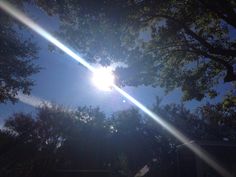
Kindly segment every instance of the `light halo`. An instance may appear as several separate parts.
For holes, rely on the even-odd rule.
[[[93,72],[92,81],[95,86],[100,90],[105,91],[111,91],[115,81],[115,77],[113,73],[111,68],[109,67],[98,67],[100,68],[96,68]]]

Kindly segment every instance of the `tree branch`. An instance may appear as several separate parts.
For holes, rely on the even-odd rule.
[[[177,19],[168,15],[160,14],[156,14],[151,16],[147,19],[143,21],[148,21],[152,20],[156,18],[165,18],[172,21],[173,22],[179,25],[183,28],[186,33],[187,34],[192,37],[207,49],[208,51],[209,52],[213,54],[225,56],[230,57],[236,57],[236,50],[227,49],[219,47],[215,47],[213,46],[209,43],[203,38],[199,35],[197,34],[189,28],[184,24]]]
[[[186,50],[188,49],[180,50],[182,49],[178,50],[179,49],[173,51],[176,51],[189,52],[197,54],[210,59],[216,62],[217,63],[218,63],[225,67],[226,71],[227,71],[226,75],[224,79],[224,82],[227,82],[236,81],[236,73],[234,73],[234,69],[232,65],[231,65],[227,62],[220,58],[216,56],[211,55],[203,51],[197,49],[191,50]]]
[[[194,38],[195,39],[200,43],[206,48],[209,49],[207,50],[213,54],[225,56],[230,57],[230,56],[235,57],[236,57],[236,50],[226,49],[225,49],[218,47],[214,47],[203,38],[188,28],[184,26],[185,27],[183,27],[187,34]]]
[[[217,5],[217,1],[214,1],[213,4],[208,2],[205,0],[198,0],[204,7],[210,10],[216,14],[226,22],[235,28],[236,28],[236,12],[235,14],[234,9],[230,3],[226,1],[218,0],[218,8]]]

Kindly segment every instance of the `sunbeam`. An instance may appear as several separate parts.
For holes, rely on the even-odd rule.
[[[197,145],[189,144],[189,139],[178,130],[174,127],[165,121],[138,101],[133,97],[117,86],[112,82],[109,81],[109,85],[112,85],[113,88],[128,100],[143,111],[146,114],[153,119],[159,124],[163,127],[176,138],[187,146],[192,151],[210,166],[214,169],[221,175],[225,177],[233,177],[227,170],[223,168],[220,164],[213,160],[210,155]],[[40,26],[33,21],[11,5],[8,2],[0,0],[0,8],[13,17],[30,28],[44,38],[59,48],[64,52],[70,56],[84,66],[92,72],[95,73],[98,71],[86,61],[54,37]]]
[[[44,106],[44,105],[48,107],[52,107],[52,103],[51,103],[48,101],[44,99],[34,96],[30,95],[26,95],[22,93],[18,93],[16,97],[18,99],[22,102],[31,106],[34,107],[38,108]]]

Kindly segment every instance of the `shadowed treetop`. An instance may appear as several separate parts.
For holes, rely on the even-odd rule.
[[[23,92],[25,94],[29,94],[33,84],[33,80],[28,77],[35,73],[40,69],[32,62],[36,58],[37,48],[35,44],[31,42],[30,38],[23,37],[23,36],[20,32],[21,26],[19,23],[9,16],[2,11],[0,11],[0,19],[1,23],[0,28],[0,103],[4,103],[8,101],[14,102],[17,100],[15,97],[19,92]],[[23,6],[18,2],[17,4],[19,8]]]
[[[186,100],[195,99],[200,100],[208,95],[211,99],[217,95],[215,88],[216,84],[231,82],[236,80],[236,75],[234,69],[236,53],[234,32],[235,33],[236,23],[235,2],[231,0],[203,1],[199,0],[193,0],[181,1],[171,0],[115,1],[106,0],[102,1],[51,1],[37,0],[36,3],[50,15],[58,15],[61,21],[61,27],[58,32],[63,40],[80,52],[91,62],[96,62],[107,65],[111,62],[122,62],[127,64],[127,68],[119,67],[116,71],[121,85],[129,85],[133,86],[144,85],[160,86],[166,89],[167,92],[177,88],[181,88],[184,94],[182,99]]]

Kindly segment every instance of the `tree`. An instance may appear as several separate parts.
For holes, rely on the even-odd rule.
[[[1,163],[0,172],[3,176],[56,176],[51,173],[54,170],[67,170],[71,169],[78,170],[106,170],[111,172],[111,176],[134,176],[144,165],[151,165],[149,175],[152,176],[175,176],[176,160],[176,146],[180,143],[164,129],[151,119],[147,119],[142,115],[136,109],[132,109],[116,112],[109,116],[105,116],[98,108],[86,107],[80,107],[76,110],[71,110],[58,106],[53,105],[51,108],[45,107],[40,108],[33,117],[33,115],[19,113],[15,114],[6,120],[4,128],[0,133],[0,165]],[[152,109],[164,118],[193,140],[207,140],[228,141],[235,142],[235,122],[229,121],[236,115],[227,108],[223,113],[222,109],[217,109],[213,106],[207,105],[196,113],[192,113],[181,105],[174,104],[163,106],[157,103]],[[206,119],[201,119],[202,115]]]
[[[87,169],[106,169],[108,157],[106,157],[107,143],[108,141],[106,136],[109,132],[105,125],[104,121],[105,116],[98,108],[82,107],[77,110],[72,111],[60,106],[53,105],[51,108],[45,107],[39,108],[35,116],[19,113],[12,116],[6,120],[3,133],[0,134],[3,141],[0,144],[0,148],[6,151],[0,156],[1,161],[3,164],[0,170],[1,174],[12,176],[23,176],[27,175],[32,176],[50,176],[53,169],[76,169],[80,170]],[[5,134],[9,131],[11,135],[8,141],[7,141],[2,138],[8,139]],[[10,142],[16,139],[13,144]],[[5,150],[7,145],[9,147]]]
[[[131,18],[133,21],[131,25],[129,35],[135,35],[137,40],[141,30],[149,34],[149,39],[142,39],[135,48],[136,51],[128,62],[131,63],[130,68],[137,74],[128,78],[128,69],[120,69],[118,73],[125,75],[122,77],[130,79],[124,83],[154,85],[159,85],[163,87],[168,91],[180,87],[184,94],[183,99],[188,100],[194,98],[200,100],[207,94],[212,97],[217,96],[214,86],[221,82],[230,82],[236,80],[234,68],[236,54],[235,41],[229,34],[235,32],[235,28],[229,19],[235,18],[236,15],[233,9],[236,7],[234,1],[224,1],[220,0],[215,2],[211,1],[199,1],[195,0],[181,1],[169,0],[171,1],[142,1],[133,5],[135,9],[132,14]],[[226,5],[229,11],[221,10]],[[222,19],[222,14],[226,17]],[[126,44],[132,45],[130,42]],[[215,7],[214,11],[211,9]]]
[[[36,57],[37,48],[35,44],[28,38],[22,36],[20,30],[20,24],[19,24],[9,16],[2,11],[0,13],[0,19],[1,23],[0,28],[0,84],[0,103],[4,103],[8,101],[14,102],[17,100],[16,96],[18,92],[22,92],[25,94],[29,94],[34,81],[28,77],[39,71],[39,67],[33,64],[33,61]],[[16,4],[20,7],[23,7],[19,0]]]
[[[154,105],[153,110],[155,112],[167,121],[192,140],[198,142],[231,142],[235,143],[235,123],[234,119],[235,115],[235,109],[231,108],[233,107],[222,109],[223,105],[222,103],[218,104],[217,106],[208,104],[204,106],[199,108],[196,112],[191,112],[182,105],[172,104],[161,106],[158,99],[158,102]],[[155,143],[158,147],[155,147],[157,153],[156,156],[158,160],[156,164],[152,165],[155,172],[154,171],[155,176],[176,176],[175,172],[177,162],[176,161],[176,153],[177,145],[182,144],[182,143],[177,141],[172,135],[168,134],[164,128],[157,124],[156,124],[154,120],[147,118],[147,123],[146,130],[148,133],[148,137],[155,137]]]
[[[234,102],[234,105],[227,105],[231,103],[226,101],[222,103],[218,103],[214,105],[209,103],[200,108],[199,109],[199,115],[204,118],[207,123],[207,126],[211,135],[210,137],[215,139],[224,139],[227,141],[235,141],[236,139],[235,133],[236,129],[235,112],[236,108]],[[234,99],[230,99],[231,102]],[[208,138],[210,138],[209,137],[205,137]]]
[[[112,131],[111,144],[111,149],[113,153],[110,154],[115,154],[113,161],[114,164],[114,160],[117,164],[112,166],[114,170],[119,174],[123,176],[134,176],[138,170],[153,158],[155,157],[155,151],[152,143],[155,141],[153,136],[148,137],[147,131],[145,135],[145,130],[146,126],[143,121],[143,118],[139,111],[133,108],[126,110],[117,112],[112,115],[110,119],[111,123],[110,127]],[[115,159],[117,159],[117,163]]]
[[[120,59],[125,56],[124,54],[125,50],[122,50],[120,45],[122,42],[120,38],[120,34],[121,26],[115,21],[125,20],[126,11],[123,11],[123,5],[126,4],[126,0],[102,1],[85,1],[81,0],[75,1],[68,1],[64,0],[51,2],[43,0],[36,0],[35,3],[44,10],[49,16],[58,15],[59,18],[60,30],[55,32],[56,36],[60,36],[59,38],[78,52],[82,56],[86,58],[89,62],[98,63],[105,65],[108,65],[115,60],[116,57],[119,57]]]
[[[117,68],[116,72],[120,80],[120,85],[129,85],[136,86],[144,84],[145,85],[160,86],[165,88],[167,92],[180,87],[184,93],[183,100],[195,99],[200,100],[204,97],[208,96],[212,98],[217,95],[215,88],[216,84],[231,82],[236,80],[236,76],[234,68],[236,54],[235,41],[232,34],[235,32],[235,2],[231,0],[204,1],[196,0],[179,1],[173,0],[164,1],[160,0],[156,1],[91,1],[87,2],[77,1],[62,1],[53,4],[53,9],[49,8],[52,4],[43,0],[39,0],[35,2],[44,9],[49,15],[59,15],[61,22],[61,27],[59,33],[67,43],[83,54],[88,59],[93,62],[107,63],[121,61],[129,66]]]

